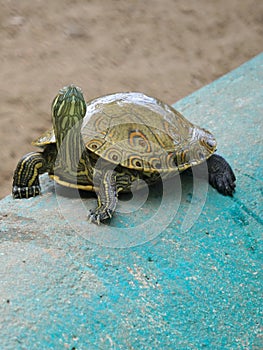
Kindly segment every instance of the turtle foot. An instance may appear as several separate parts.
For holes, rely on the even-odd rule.
[[[13,198],[18,199],[34,197],[41,194],[41,189],[39,185],[35,185],[37,186],[23,187],[13,186],[12,195],[13,193]]]
[[[113,212],[113,211],[107,208],[106,208],[101,207],[94,210],[90,210],[88,214],[88,221],[91,223],[95,223],[99,225],[100,225],[100,223],[112,218]]]
[[[218,155],[213,155],[207,160],[209,175],[209,182],[213,188],[214,187],[219,192],[224,195],[233,196],[233,194],[235,190],[236,184],[235,185],[236,178],[232,169],[228,163],[225,159]]]

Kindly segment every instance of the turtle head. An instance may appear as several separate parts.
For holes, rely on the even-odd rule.
[[[52,113],[53,125],[55,133],[57,139],[62,138],[74,127],[81,127],[82,121],[85,115],[86,111],[86,104],[82,92],[80,88],[74,85],[70,85],[61,89],[53,101],[52,106]]]

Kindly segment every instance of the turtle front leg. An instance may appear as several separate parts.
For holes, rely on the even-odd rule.
[[[116,208],[118,200],[116,180],[116,172],[111,169],[102,171],[102,173],[95,172],[94,177],[94,181],[95,187],[98,187],[97,197],[98,203],[98,207],[94,210],[90,210],[88,217],[89,221],[99,224],[103,221],[111,218]]]
[[[40,194],[41,190],[39,182],[39,175],[47,171],[46,160],[42,152],[31,152],[22,157],[18,164],[14,173],[13,180],[13,185],[12,194],[15,199],[24,198],[34,197]]]
[[[235,188],[235,184],[236,178],[233,171],[231,167],[226,160],[222,157],[218,155],[214,154],[207,161],[208,170],[209,176],[209,183],[222,194],[232,196],[234,192]]]

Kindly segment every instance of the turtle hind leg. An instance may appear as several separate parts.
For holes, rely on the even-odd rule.
[[[226,160],[222,157],[218,155],[214,154],[207,161],[208,170],[209,176],[209,182],[213,188],[214,187],[219,192],[225,195],[227,195],[232,196],[235,190],[235,184],[236,178],[233,171],[231,167]]]
[[[89,221],[99,224],[101,222],[111,218],[116,208],[118,200],[117,194],[116,175],[114,170],[109,169],[103,171],[100,173],[94,174],[94,181],[95,187],[98,187],[97,197],[98,199],[98,205],[96,209],[89,212],[88,217]],[[98,181],[98,186],[96,185]]]
[[[19,161],[13,176],[13,185],[12,194],[15,199],[24,198],[34,197],[40,194],[41,190],[39,182],[39,175],[47,171],[46,160],[42,152],[32,152],[27,154]]]

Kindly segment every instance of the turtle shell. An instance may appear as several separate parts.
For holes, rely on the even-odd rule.
[[[130,92],[126,93],[117,93],[97,98],[87,102],[87,111],[82,126],[82,136],[88,150],[94,153],[99,157],[115,164],[119,164],[127,168],[147,172],[153,172],[182,171],[192,166],[202,162],[213,154],[216,148],[216,141],[211,133],[191,123],[172,107],[156,99],[137,92]],[[53,128],[32,143],[42,147],[56,141]]]

